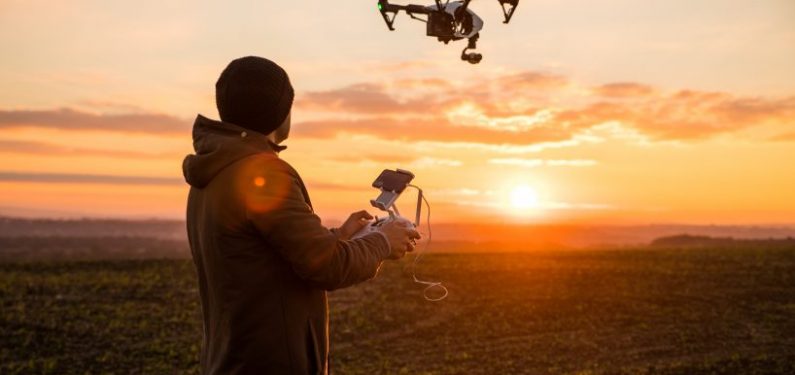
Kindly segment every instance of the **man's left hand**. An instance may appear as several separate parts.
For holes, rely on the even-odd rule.
[[[362,210],[357,212],[352,213],[342,226],[338,230],[338,234],[340,239],[344,240],[348,240],[356,233],[369,223],[374,217],[366,211]]]

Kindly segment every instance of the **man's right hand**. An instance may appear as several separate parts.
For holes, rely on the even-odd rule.
[[[403,221],[391,221],[381,226],[380,231],[387,236],[390,247],[390,252],[388,259],[396,260],[402,258],[406,253],[414,250],[415,246],[415,240],[421,238],[419,232],[410,225]]]

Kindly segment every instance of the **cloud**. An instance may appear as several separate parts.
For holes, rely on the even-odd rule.
[[[59,184],[99,184],[122,185],[167,186],[188,186],[182,177],[167,177],[145,176],[119,175],[89,174],[49,173],[19,172],[0,171],[0,182],[13,182],[36,183]],[[369,186],[357,186],[314,181],[306,181],[308,188],[322,190],[345,190],[352,191],[369,190]]]
[[[442,166],[440,167],[461,167],[464,163],[460,160],[440,158],[424,157],[425,158],[419,158],[410,164],[419,168],[434,167]]]
[[[581,159],[543,159],[505,158],[495,158],[488,161],[492,164],[510,165],[530,168],[544,166],[550,166],[555,167],[559,166],[576,167],[588,167],[597,165],[599,163],[595,160]]]
[[[579,129],[592,127],[607,123],[617,123],[637,129],[654,139],[663,140],[683,140],[700,139],[766,124],[775,124],[782,125],[795,121],[795,97],[776,99],[735,97],[725,93],[684,91],[668,95],[622,103],[610,102],[598,102],[582,108],[562,111],[554,119],[563,125]]]
[[[429,192],[433,195],[438,196],[444,196],[463,197],[461,196],[470,197],[487,195],[488,193],[477,189],[467,188],[457,188],[453,189],[447,188],[445,189],[430,189],[426,191]]]
[[[184,179],[179,178],[139,176],[109,175],[79,174],[47,173],[29,173],[7,172],[0,172],[0,182],[21,182],[44,183],[71,183],[94,184],[136,185],[185,185]]]
[[[348,185],[331,183],[312,181],[308,181],[306,184],[309,190],[327,190],[360,191],[371,191],[371,186]]]
[[[479,127],[498,131],[516,133],[534,129],[538,129],[551,124],[555,115],[552,110],[539,110],[535,112],[526,111],[522,114],[503,116],[498,116],[490,115],[485,112],[477,105],[471,103],[467,103],[451,111],[447,112],[447,119],[452,123],[462,126],[468,126]]]
[[[364,64],[366,66],[376,71],[389,72],[394,73],[409,70],[414,70],[438,67],[438,62],[421,60],[409,60],[405,61],[371,61]]]
[[[466,82],[424,77],[362,82],[333,89],[303,93],[296,98],[296,110],[307,113],[311,121],[295,122],[292,136],[323,139],[354,135],[401,141],[502,146],[564,145],[568,147],[581,144],[584,138],[595,133],[629,142],[647,144],[659,141],[704,139],[761,125],[786,126],[795,122],[795,97],[753,97],[689,89],[670,91],[639,82],[618,82],[595,86],[581,84],[565,76],[535,71],[526,71],[510,74],[484,74]],[[97,130],[172,135],[189,135],[191,122],[171,115],[145,112],[130,107],[128,113],[110,103],[96,102],[115,112],[98,114],[69,108],[48,110],[0,110],[0,129],[30,126],[72,130]]]
[[[769,139],[772,141],[781,141],[786,142],[791,141],[795,141],[795,132],[791,132],[793,133],[784,133],[774,136]]]
[[[372,154],[347,154],[332,156],[330,156],[324,159],[344,163],[373,163],[377,164],[394,163],[400,163],[402,164],[409,163],[415,160],[413,157],[407,155],[391,154],[379,154],[376,153]]]
[[[365,135],[389,140],[412,141],[463,142],[492,144],[523,145],[545,142],[558,141],[569,139],[570,135],[566,128],[542,127],[519,132],[509,132],[479,127],[463,126],[457,125],[443,118],[428,120],[421,119],[411,120],[402,120],[384,117],[382,118],[346,120],[333,120],[304,122],[295,124],[292,131],[295,137],[332,138],[342,135]]]
[[[165,134],[172,134],[189,135],[192,123],[188,120],[178,118],[170,115],[153,113],[97,114],[66,108],[49,110],[0,110],[0,129],[27,127],[37,127],[67,130],[85,130],[118,131],[134,133]]]
[[[85,99],[87,100],[82,100],[76,103],[78,107],[99,111],[115,113],[146,113],[146,111],[143,107],[127,103],[113,101],[111,100],[97,100]]]
[[[534,210],[578,210],[576,211],[585,210],[589,211],[606,210],[613,210],[617,208],[613,205],[598,203],[578,203],[551,201],[540,201],[534,208]],[[437,204],[442,203],[442,204],[446,203],[463,206],[486,208],[500,210],[506,209],[505,203],[496,201],[480,199],[474,200],[459,199],[454,201],[447,201],[437,202]]]
[[[612,83],[599,86],[593,89],[594,93],[599,96],[624,98],[641,97],[650,95],[655,93],[655,89],[648,85],[631,82],[620,82],[618,83]]]
[[[131,158],[138,159],[142,158],[153,159],[158,159],[171,157],[184,156],[183,152],[165,153],[150,153],[137,151],[121,150],[114,150],[90,148],[68,147],[49,143],[29,141],[7,140],[0,140],[0,152],[8,152],[32,154],[60,155],[81,156],[94,156],[120,158]]]
[[[405,78],[396,80],[393,84],[394,88],[407,89],[448,89],[453,87],[452,83],[444,79],[438,78]]]
[[[395,164],[407,166],[415,168],[448,167],[459,167],[465,164],[463,161],[455,159],[431,157],[422,157],[418,158],[409,154],[399,155],[364,154],[362,155],[343,155],[326,157],[325,160],[342,163],[351,164],[381,165],[390,164]]]
[[[541,202],[538,207],[542,209],[555,210],[608,210],[617,209],[612,205],[600,203],[581,203],[559,202]]]
[[[361,83],[338,89],[308,93],[299,100],[301,108],[328,113],[328,119],[299,124],[305,136],[324,138],[343,134],[359,134],[391,139],[461,142],[478,142],[486,144],[526,144],[561,141],[607,124],[622,128],[622,134],[635,134],[632,138],[643,142],[702,139],[765,124],[785,125],[795,121],[795,97],[749,97],[720,92],[699,91],[689,89],[670,91],[639,82],[616,82],[594,87],[582,85],[564,76],[540,72],[528,71],[506,75],[476,77],[473,82],[445,81],[437,78],[413,80],[402,78],[393,82]]]
[[[514,91],[539,90],[555,90],[566,86],[570,81],[564,76],[540,72],[526,71],[520,73],[512,74],[499,77],[497,81],[500,88],[505,88]]]
[[[419,141],[412,144],[414,148],[421,152],[426,152],[442,150],[462,150],[476,152],[480,153],[484,152],[511,155],[516,155],[542,152],[548,150],[575,147],[582,144],[592,144],[604,142],[603,138],[589,134],[578,133],[568,139],[560,141],[543,142],[527,144],[489,144],[478,142],[454,142],[432,141]]]
[[[434,102],[423,98],[415,98],[403,101],[387,93],[383,85],[368,83],[360,83],[338,89],[305,93],[295,102],[298,108],[311,110],[342,111],[371,114],[400,113],[426,113],[433,110]]]

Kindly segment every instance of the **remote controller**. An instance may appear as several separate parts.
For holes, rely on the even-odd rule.
[[[400,169],[392,170],[386,169],[373,182],[372,186],[380,190],[380,194],[377,198],[370,201],[372,206],[388,213],[387,217],[379,218],[368,224],[352,236],[351,239],[357,239],[374,232],[381,231],[384,225],[393,222],[401,222],[408,228],[416,229],[420,224],[420,220],[423,200],[426,204],[428,209],[428,220],[430,219],[430,206],[424,197],[422,189],[410,183],[415,176],[409,171]],[[440,301],[446,298],[448,294],[447,288],[440,282],[423,280],[417,277],[415,268],[420,258],[418,253],[411,264],[413,281],[426,286],[423,291],[423,298],[429,301]],[[417,189],[418,194],[414,222],[401,216],[395,202],[408,185]],[[439,289],[442,293],[435,296],[429,296],[429,289]],[[426,248],[430,240],[430,222],[428,221],[428,239],[425,243]]]

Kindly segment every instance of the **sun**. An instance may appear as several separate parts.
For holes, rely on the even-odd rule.
[[[531,187],[525,185],[521,185],[512,189],[510,196],[510,202],[513,209],[522,210],[537,208],[539,204],[539,198],[537,192]]]

